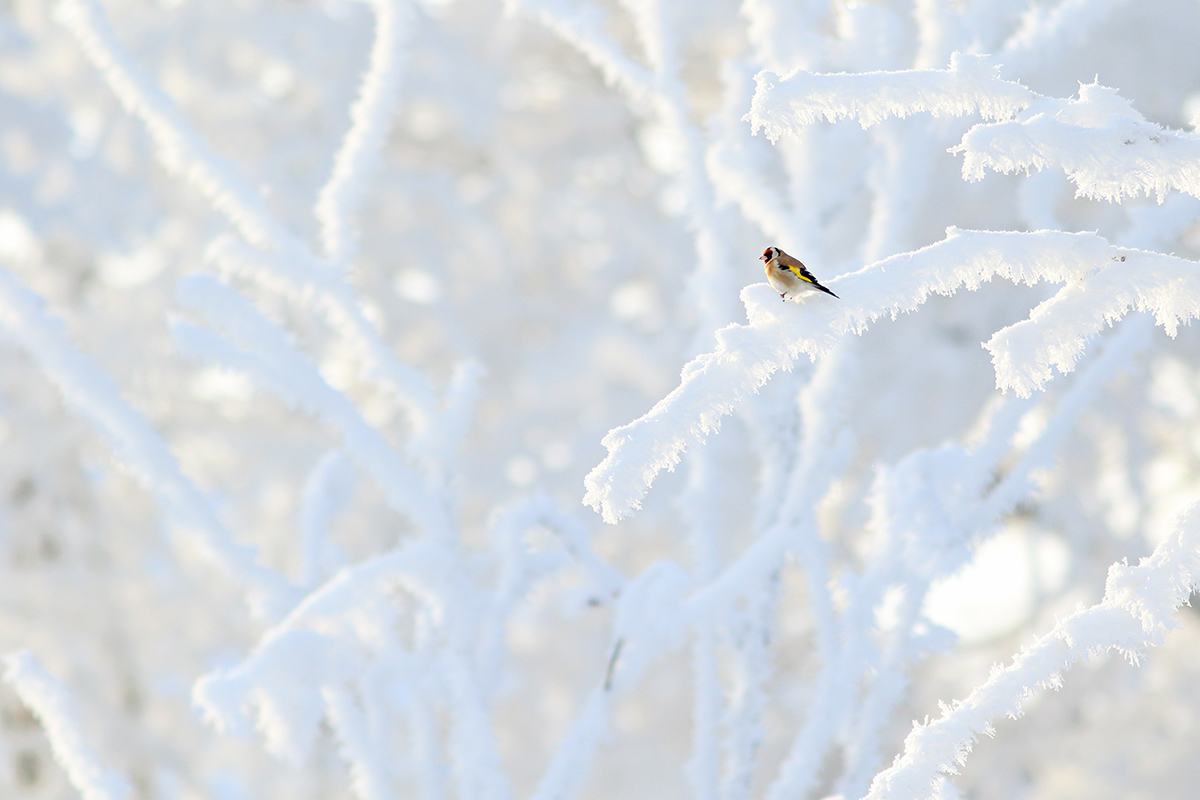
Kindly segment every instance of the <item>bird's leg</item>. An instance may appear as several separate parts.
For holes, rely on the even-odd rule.
[[[781,300],[784,302],[786,302],[786,293],[781,293]]]

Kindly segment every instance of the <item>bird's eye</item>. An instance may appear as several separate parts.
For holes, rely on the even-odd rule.
[[[772,248],[769,248],[764,251],[763,256],[764,257],[770,258],[772,255]]]

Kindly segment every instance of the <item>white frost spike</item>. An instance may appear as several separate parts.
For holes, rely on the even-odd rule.
[[[1173,534],[1133,568],[1120,561],[1110,567],[1103,601],[1062,619],[1049,634],[1017,655],[1008,667],[994,669],[990,678],[962,701],[946,708],[940,718],[931,723],[915,725],[892,767],[875,776],[867,800],[923,800],[931,794],[935,782],[961,767],[977,736],[991,730],[992,721],[1002,716],[1020,716],[1026,703],[1042,689],[1061,685],[1061,675],[1082,658],[1099,655],[1115,648],[1134,661],[1149,647],[1160,644],[1166,631],[1180,627],[1173,615],[1200,583],[1200,521],[1194,504],[1177,519]]]
[[[66,687],[47,671],[32,652],[27,650],[5,657],[5,680],[13,687],[23,703],[39,721],[48,739],[56,761],[63,767],[71,783],[80,793],[84,800],[126,800],[132,796],[132,788],[127,778],[116,770],[105,768],[86,741],[73,699]]]
[[[792,304],[786,304],[764,283],[742,289],[750,324],[728,326],[716,332],[717,348],[692,360],[683,368],[680,385],[638,420],[610,431],[603,440],[609,455],[586,477],[584,502],[601,512],[606,522],[613,523],[635,511],[658,472],[674,468],[685,450],[719,429],[721,420],[781,369],[788,369],[801,354],[818,359],[848,333],[862,334],[874,321],[914,310],[933,294],[949,295],[964,287],[973,290],[998,275],[1019,283],[1076,281],[1109,262],[1117,251],[1098,235],[1043,231],[1034,233],[966,231],[950,228],[946,240],[919,250],[894,256],[828,282],[843,300],[810,299],[799,313]]]
[[[1037,95],[1021,84],[1000,79],[998,68],[985,57],[955,53],[947,70],[915,70],[845,74],[820,74],[800,72],[784,78],[770,72],[760,73],[751,109],[744,119],[750,123],[754,132],[762,129],[773,142],[785,134],[796,134],[800,129],[823,119],[831,122],[854,117],[865,129],[892,116],[904,117],[914,113],[959,116],[977,112],[987,119],[1002,119],[1014,116],[1033,102]]]
[[[386,139],[398,96],[406,52],[405,48],[410,12],[408,5],[400,0],[375,0],[372,4],[376,17],[376,34],[368,71],[364,76],[359,96],[351,110],[352,124],[335,158],[333,171],[328,182],[321,191],[314,213],[321,226],[322,243],[327,257],[336,264],[344,264],[352,260],[355,248],[355,234],[351,220],[361,202],[367,178],[378,160],[380,150]]]

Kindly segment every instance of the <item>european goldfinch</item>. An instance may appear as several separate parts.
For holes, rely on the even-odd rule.
[[[781,293],[781,297],[785,302],[789,294],[794,296],[807,292],[819,291],[838,297],[833,292],[819,283],[802,262],[776,247],[768,247],[760,258],[764,262],[768,281],[773,288]]]

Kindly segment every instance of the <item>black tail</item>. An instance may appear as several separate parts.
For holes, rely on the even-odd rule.
[[[819,283],[814,281],[813,284],[819,290],[839,299],[838,296],[829,289]]]

